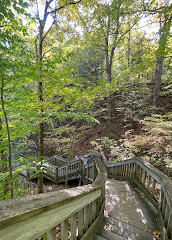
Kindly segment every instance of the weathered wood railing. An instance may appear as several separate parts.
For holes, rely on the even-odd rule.
[[[91,240],[95,230],[99,224],[100,219],[103,213],[105,198],[105,191],[106,171],[101,162],[101,155],[93,153],[90,156],[94,162],[94,168],[90,164],[90,168],[94,169],[94,174],[90,171],[88,165],[88,173],[87,178],[94,183],[87,185],[70,189],[62,190],[56,192],[40,194],[35,196],[29,196],[11,200],[5,200],[0,203],[0,240],[34,240],[46,233],[47,237],[47,240],[56,240],[56,231],[55,227],[60,223],[61,233],[61,240],[68,240],[68,234],[70,233],[70,239],[73,240]]]
[[[75,173],[75,178],[77,178],[77,174],[80,174],[82,169],[82,161],[80,160],[72,160],[70,161],[66,159],[59,156],[54,156],[47,160],[48,164],[48,165],[45,166],[44,177],[45,177],[56,183],[64,181],[66,174],[68,174],[70,179],[70,175],[74,175]]]
[[[146,162],[139,158],[135,158],[112,164],[108,164],[107,160],[103,154],[102,159],[105,165],[108,172],[108,175],[114,178],[119,179],[128,179],[128,178],[132,179],[137,186],[139,190],[145,194],[145,195],[151,202],[158,211],[160,217],[162,234],[162,240],[172,240],[172,182],[167,176],[157,169],[150,164]]]

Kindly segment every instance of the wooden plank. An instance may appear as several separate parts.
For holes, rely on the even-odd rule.
[[[56,228],[55,227],[53,228],[49,231],[47,233],[47,240],[56,240]]]
[[[78,213],[78,237],[80,240],[83,235],[84,233],[84,209],[81,209]]]
[[[170,240],[170,237],[172,240],[172,212],[170,212],[168,220],[167,230],[167,234]]]
[[[61,224],[61,240],[68,240],[68,219],[64,220]]]
[[[72,215],[71,218],[71,240],[76,240],[77,238],[76,234],[77,226],[77,213],[76,213]]]
[[[155,191],[156,181],[153,177],[152,186],[152,195],[155,199]]]
[[[84,232],[85,234],[88,229],[89,217],[89,205],[88,205],[84,207]]]
[[[101,207],[101,209],[99,213],[99,215],[94,222],[90,227],[86,233],[85,233],[81,239],[82,240],[89,240],[93,239],[94,240],[94,238],[92,238],[97,230],[100,223],[101,219],[103,215],[105,204],[104,202]]]

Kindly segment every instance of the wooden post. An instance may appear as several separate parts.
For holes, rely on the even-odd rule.
[[[168,206],[168,204],[166,204],[165,213],[164,220],[164,224],[166,228],[168,224],[169,214],[170,210]]]
[[[93,216],[92,211],[92,204],[91,202],[88,206],[89,211],[88,212],[88,227],[90,227],[92,223],[92,214]]]
[[[72,215],[71,218],[71,240],[77,240],[76,232],[77,228],[77,213],[76,213]]]
[[[145,188],[146,188],[146,175],[147,175],[146,171],[144,171],[143,182],[142,183]]]
[[[139,182],[142,183],[142,168],[140,166],[139,177]]]
[[[88,185],[89,172],[89,164],[87,164],[87,181],[86,181]]]
[[[47,240],[56,240],[56,231],[55,227],[53,228],[49,231],[47,233]]]
[[[61,224],[61,240],[68,240],[68,219],[64,220]]]
[[[100,210],[101,206],[100,203],[100,199],[99,197],[96,201],[96,217],[98,217]]]
[[[92,209],[93,207],[92,212],[93,210],[92,217],[93,215],[92,219],[92,222],[94,222],[96,218],[96,200],[93,202]]]
[[[162,213],[163,203],[164,197],[164,193],[161,187],[160,197],[159,202],[160,200],[160,205],[161,211]]]
[[[165,214],[166,204],[167,204],[166,199],[165,197],[164,197],[162,205],[162,215],[164,219]]]
[[[169,239],[172,239],[172,212],[170,212],[168,221],[167,230],[167,235]]]
[[[152,188],[152,195],[155,199],[155,191],[156,181],[153,177]]]
[[[148,173],[148,178],[147,191],[150,192],[150,185],[151,177]]]
[[[84,209],[81,209],[78,213],[78,238],[81,239],[84,233]]]
[[[85,208],[84,206],[84,234],[88,229],[88,216],[89,212],[89,208],[88,204]]]
[[[137,176],[138,166],[136,163],[135,166],[134,176],[137,180]]]

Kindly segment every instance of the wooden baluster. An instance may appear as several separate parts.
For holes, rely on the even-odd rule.
[[[168,223],[169,216],[170,210],[168,206],[168,205],[167,203],[165,209],[164,222],[164,226],[167,227]]]
[[[88,216],[88,227],[90,227],[92,223],[92,216],[93,218],[92,211],[92,204],[91,202],[88,206],[89,211]]]
[[[152,195],[155,199],[155,191],[156,181],[153,177],[152,188]]]
[[[124,166],[124,165],[122,165],[122,176],[124,176],[124,171],[125,173]]]
[[[130,166],[131,165],[127,164],[127,176],[130,177]]]
[[[166,203],[166,198],[164,196],[162,207],[162,215],[164,219],[166,207],[167,201]]]
[[[160,196],[159,202],[160,204],[161,211],[162,213],[163,203],[164,197],[164,193],[161,187]]]
[[[128,176],[128,165],[126,163],[125,168],[125,176]]]
[[[55,227],[53,228],[49,231],[47,233],[47,240],[56,240],[56,228]]]
[[[85,208],[84,206],[84,234],[88,229],[89,216],[88,218],[89,211],[89,207],[88,204]]]
[[[132,177],[132,164],[129,164],[129,177]]]
[[[134,164],[131,164],[131,168],[130,172],[131,170],[131,175],[129,176],[133,177],[134,168]]]
[[[99,197],[96,201],[96,217],[98,217],[100,210],[101,206],[100,203],[100,199]]]
[[[89,172],[89,164],[87,164],[87,183],[88,185]]]
[[[77,238],[76,234],[77,226],[77,213],[76,213],[72,215],[71,218],[71,240],[76,240]]]
[[[135,164],[135,171],[134,176],[137,180],[138,169],[138,166],[139,165]]]
[[[168,220],[167,231],[167,235],[169,239],[172,239],[172,212],[170,212]]]
[[[68,219],[64,220],[61,224],[61,240],[68,240]]]
[[[146,176],[147,174],[145,170],[143,174],[143,179],[142,183],[145,188],[146,188]]]
[[[78,213],[78,238],[81,239],[83,235],[84,231],[84,209],[81,209]]]
[[[138,166],[137,173],[137,179],[140,183],[140,168],[142,167]]]
[[[93,168],[92,172],[93,182],[95,179],[95,161],[93,161]]]
[[[133,166],[133,178],[135,178],[136,167],[136,163],[134,163]]]
[[[92,207],[93,209],[92,208],[93,213],[92,216],[93,214],[92,222],[94,222],[96,218],[96,199],[93,203]]]
[[[120,168],[121,167],[117,166],[117,176],[120,176]]]
[[[139,177],[139,182],[142,183],[142,177],[143,171],[142,173],[142,168],[140,166]]]
[[[148,173],[148,180],[147,189],[149,193],[150,191],[150,187],[151,177]]]

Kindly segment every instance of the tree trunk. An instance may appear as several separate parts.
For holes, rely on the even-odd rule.
[[[172,14],[171,16],[167,15],[166,17],[165,15],[165,20],[163,25],[164,26],[160,27],[160,32],[159,30],[160,36],[158,48],[156,54],[156,65],[154,79],[153,99],[153,105],[156,109],[158,107],[158,103],[160,90],[162,78],[163,67],[163,63],[165,51],[166,46],[168,38],[170,33],[170,29],[172,17]]]
[[[156,61],[156,66],[154,79],[154,83],[153,98],[153,106],[156,107],[158,106],[158,101],[160,90],[161,84],[162,74],[163,64],[164,56],[160,56],[162,57],[158,57]]]
[[[13,179],[12,170],[12,161],[11,146],[10,132],[9,128],[7,115],[5,110],[4,101],[4,97],[3,93],[4,87],[4,79],[2,79],[1,86],[1,100],[2,108],[5,120],[6,128],[7,132],[8,142],[9,158],[8,156],[9,170],[10,179],[9,183],[10,191],[11,200],[14,196],[13,191],[13,182],[11,181],[13,181],[12,177]]]
[[[0,155],[1,163],[0,168],[2,171],[4,173],[8,171],[7,163],[5,158],[4,151],[2,148],[2,144],[1,146]],[[6,180],[4,180],[3,185],[3,195],[5,196],[7,194],[8,190],[8,181]],[[0,143],[2,142],[2,138],[1,134],[2,128],[2,120],[0,117]]]
[[[43,100],[43,96],[42,71],[42,56],[43,32],[44,27],[43,27],[40,22],[39,31],[39,46],[38,55],[39,73],[39,77],[40,79],[38,83],[38,89],[40,104],[41,112],[43,112],[43,105],[42,107]],[[38,149],[38,155],[40,158],[41,161],[43,157],[44,146],[43,148],[43,124],[42,119],[39,124],[39,132]],[[43,173],[41,167],[42,169],[42,161],[38,168],[39,172],[38,173],[38,193],[43,193]],[[41,117],[43,117],[42,115],[41,113]]]

